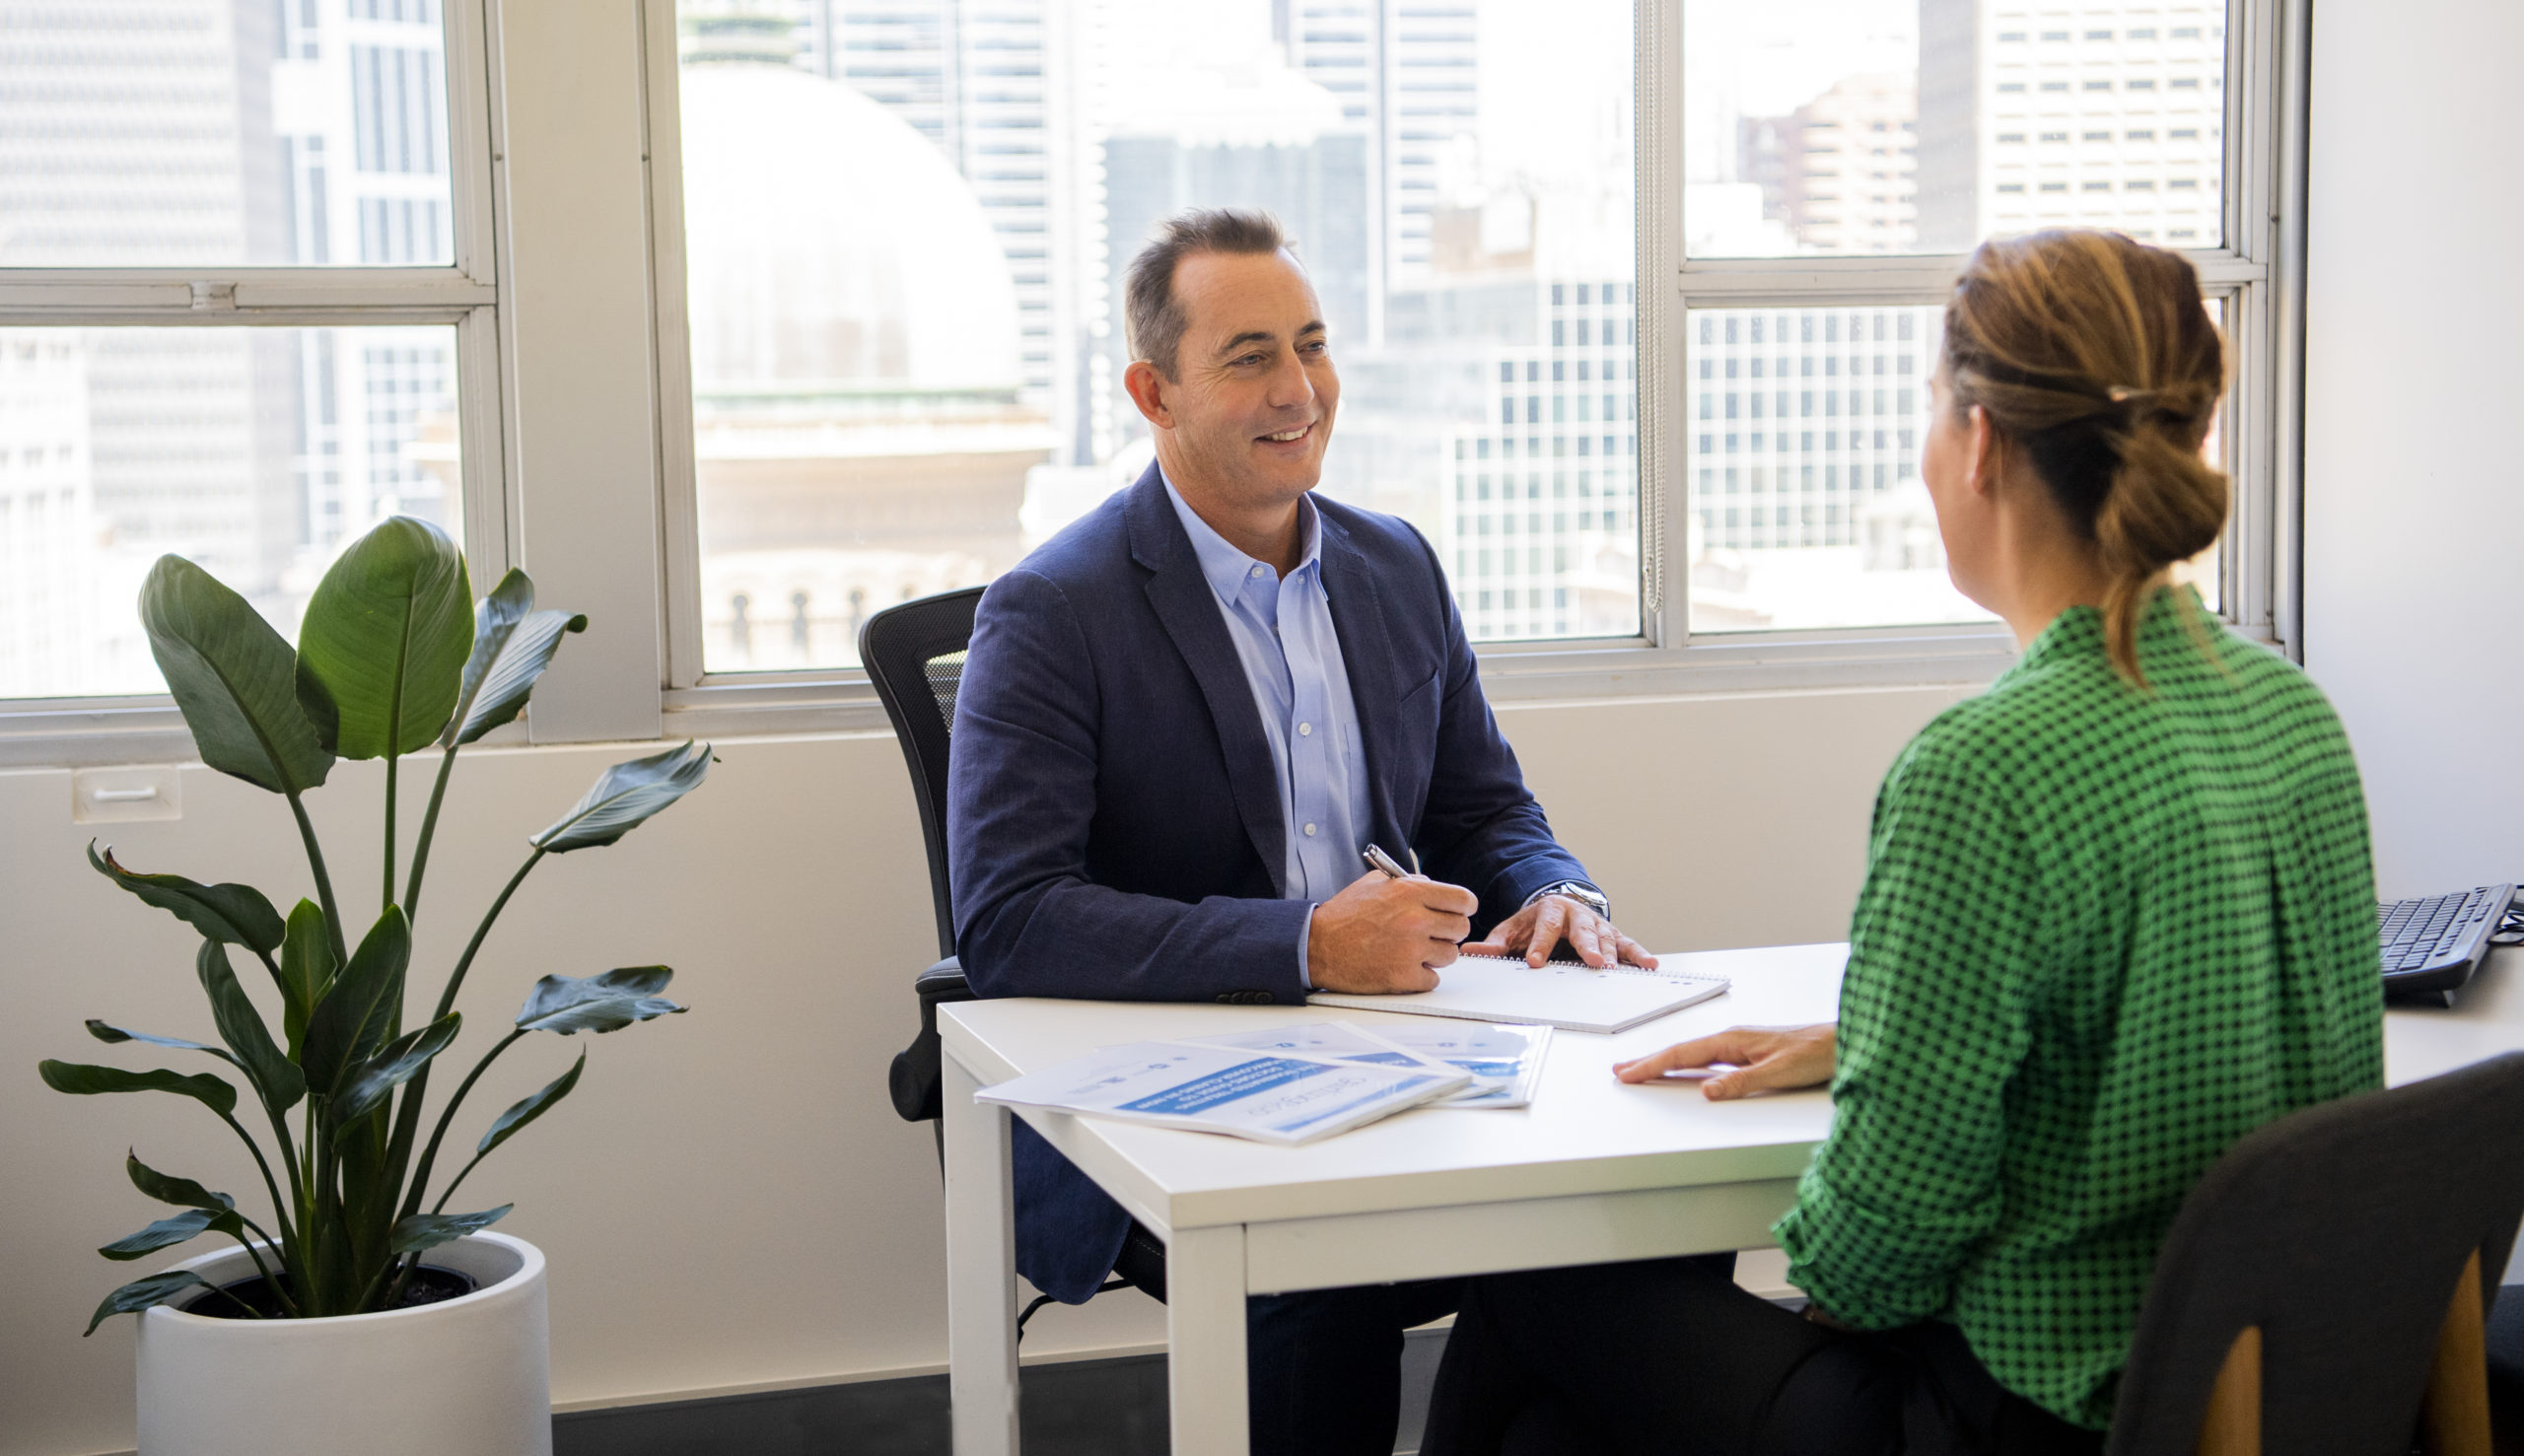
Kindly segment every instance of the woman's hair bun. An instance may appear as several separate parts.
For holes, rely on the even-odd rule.
[[[2201,453],[2224,381],[2224,349],[2201,297],[2196,271],[2184,256],[2098,230],[2055,230],[1986,243],[1969,259],[1946,311],[1941,361],[1957,409],[1983,408],[1999,434],[2023,448],[2034,469],[2074,528],[2094,542],[2110,580],[2102,605],[2109,656],[2132,680],[2143,682],[2136,653],[2137,622],[2149,589],[2166,567],[2197,555],[2217,540],[2228,511],[2229,483]]]

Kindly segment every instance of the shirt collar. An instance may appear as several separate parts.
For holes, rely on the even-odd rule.
[[[1193,512],[1160,466],[1158,473],[1174,511],[1189,537],[1204,576],[1222,602],[1232,602],[1246,588],[1257,565],[1265,565],[1234,546]],[[1292,576],[1300,575],[1319,562],[1321,535],[1318,515],[1309,497],[1301,497],[1298,506],[1300,529],[1300,561]]]

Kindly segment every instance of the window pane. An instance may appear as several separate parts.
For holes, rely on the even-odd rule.
[[[946,4],[681,0],[681,109],[705,668],[717,672],[851,665],[865,615],[901,599],[987,581],[1142,473],[1154,451],[1124,388],[1123,282],[1132,256],[1159,219],[1193,206],[1270,209],[1295,236],[1324,309],[1344,388],[1322,487],[1326,495],[1409,519],[1437,545],[1475,638],[1633,634],[1639,626],[1630,6],[1618,0],[1360,6],[1353,0],[1023,0],[970,15]]]
[[[0,266],[112,266],[448,264],[453,256],[442,0],[118,0],[118,4],[0,1]]]
[[[1687,318],[1686,458],[1691,499],[1690,629],[1696,633],[1987,621],[1990,615],[1951,588],[1929,495],[1918,475],[1919,451],[1929,416],[1928,381],[1936,357],[1943,311],[1923,307],[1694,310]]]
[[[2204,247],[2220,243],[2226,18],[2223,5],[2173,0],[2095,0],[2070,12],[2008,0],[1685,0],[1686,228],[1689,252],[1706,257],[1961,251],[1987,237],[2052,226],[2105,226],[2165,246]]]
[[[409,514],[460,528],[454,329],[448,326],[309,328],[0,328],[0,698],[164,692],[137,619],[137,589],[157,556],[172,552],[194,560],[249,598],[285,634],[294,635],[300,609],[337,549],[386,514]]]

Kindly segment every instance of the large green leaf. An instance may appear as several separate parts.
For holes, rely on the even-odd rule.
[[[473,1233],[497,1221],[513,1209],[514,1205],[504,1205],[492,1210],[462,1214],[415,1214],[399,1220],[393,1227],[390,1246],[391,1252],[398,1255],[419,1253]]]
[[[321,686],[298,670],[297,656],[280,636],[244,598],[187,560],[168,554],[155,564],[140,592],[140,614],[156,660],[206,765],[276,793],[297,793],[322,784],[336,757],[329,747],[331,708]]]
[[[260,1014],[240,987],[224,946],[214,940],[205,940],[197,954],[197,976],[211,1004],[214,1024],[274,1114],[285,1112],[303,1098],[307,1089],[304,1072],[275,1045]]]
[[[185,1242],[205,1231],[219,1231],[241,1240],[245,1237],[242,1219],[236,1213],[190,1209],[158,1220],[137,1232],[99,1248],[98,1253],[110,1260],[129,1261]]]
[[[663,1015],[685,1011],[685,1007],[657,996],[672,977],[671,969],[662,966],[619,968],[587,979],[548,975],[537,981],[515,1023],[522,1029],[569,1035],[584,1031],[601,1034]]]
[[[212,940],[242,945],[264,955],[281,945],[285,925],[271,903],[253,887],[235,883],[204,885],[175,874],[144,874],[125,869],[114,860],[110,845],[101,854],[94,840],[87,850],[93,867],[146,903],[169,911]]]
[[[586,630],[587,617],[555,610],[534,611],[532,583],[522,570],[512,569],[477,606],[473,648],[464,669],[458,703],[440,740],[442,747],[469,743],[516,718],[524,710],[534,685],[551,660],[564,635]]]
[[[473,638],[471,597],[462,556],[444,529],[413,518],[394,516],[354,541],[328,570],[308,603],[300,635],[300,655],[327,691],[339,715],[337,753],[354,760],[415,751],[436,739],[454,709]]]
[[[89,1335],[107,1318],[116,1314],[137,1312],[164,1302],[175,1294],[191,1287],[213,1287],[197,1275],[188,1271],[171,1270],[135,1281],[114,1290],[100,1304],[83,1336]]]
[[[165,1091],[197,1099],[225,1116],[233,1113],[238,1097],[236,1087],[222,1078],[208,1074],[182,1075],[162,1069],[141,1073],[95,1065],[65,1063],[47,1059],[38,1064],[39,1075],[46,1084],[61,1092],[84,1095],[151,1091]]]
[[[505,1142],[518,1131],[533,1121],[574,1089],[584,1070],[587,1053],[583,1050],[571,1069],[543,1088],[512,1105],[495,1119],[477,1146],[477,1156],[486,1154]]]
[[[302,1051],[307,1023],[313,1009],[330,991],[336,969],[327,928],[320,907],[303,898],[289,915],[280,959],[280,987],[284,1001],[284,1036],[290,1058],[297,1061]]]
[[[193,1180],[162,1173],[140,1162],[134,1153],[127,1152],[126,1171],[135,1187],[152,1199],[178,1207],[216,1212],[231,1210],[236,1206],[231,1195],[211,1191]]]
[[[462,1023],[460,1013],[454,1012],[395,1040],[346,1073],[328,1110],[338,1124],[353,1122],[379,1107],[394,1087],[401,1085],[455,1039]]]
[[[702,783],[712,759],[710,744],[688,741],[674,749],[609,767],[586,796],[559,820],[531,838],[528,842],[553,854],[611,844]]]
[[[310,1015],[302,1061],[310,1092],[332,1095],[349,1067],[373,1053],[386,1038],[379,1029],[399,1005],[411,948],[409,926],[399,907],[389,905]]]

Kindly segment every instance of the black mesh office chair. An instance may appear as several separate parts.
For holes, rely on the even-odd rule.
[[[2188,1197],[2160,1254],[2117,1400],[2107,1456],[2303,1452],[2405,1456],[2417,1430],[2430,1456],[2489,1456],[2489,1407],[2483,1352],[2483,1305],[2494,1295],[2524,1210],[2524,1053],[2511,1053],[2438,1077],[2307,1109],[2253,1132],[2225,1153]]]
[[[909,1046],[889,1066],[889,1092],[896,1112],[908,1122],[931,1121],[943,1162],[942,1050],[936,1024],[939,1005],[974,998],[957,961],[946,837],[948,755],[955,703],[982,588],[970,588],[920,598],[878,611],[865,621],[860,632],[860,657],[886,710],[910,770],[928,862],[941,959],[919,972],[913,983],[919,1008],[919,1030]],[[1116,1277],[1097,1292],[1133,1285],[1162,1302],[1165,1288],[1162,1243],[1134,1221],[1117,1262]],[[1020,1317],[1021,1326],[1045,1301],[1038,1298]]]

